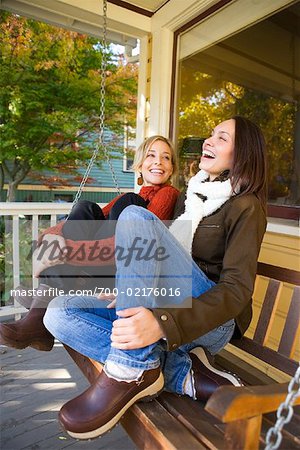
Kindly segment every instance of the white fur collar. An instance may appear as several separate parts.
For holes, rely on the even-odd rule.
[[[200,170],[196,175],[189,180],[186,196],[184,213],[179,216],[172,224],[169,229],[169,230],[190,254],[192,250],[192,244],[194,235],[199,224],[203,218],[210,215],[221,207],[233,194],[230,179],[223,181],[208,181],[209,174],[203,170]],[[198,193],[205,198],[199,197]]]

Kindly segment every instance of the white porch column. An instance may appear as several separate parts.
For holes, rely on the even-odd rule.
[[[173,43],[173,37],[174,33],[170,29],[163,27],[153,31],[152,40],[152,54],[151,77],[151,97],[149,129],[149,135],[160,134],[168,137],[170,116],[170,101],[171,87],[172,65]]]
[[[149,79],[150,75],[150,70],[149,70],[151,58],[151,49],[149,43],[150,34],[140,38],[139,68],[138,83],[138,98],[137,109],[136,132],[136,147],[138,147],[148,135],[148,121],[149,109],[150,83]],[[135,183],[134,190],[136,193],[139,192],[140,188],[137,184],[137,174],[135,177]]]
[[[148,42],[150,35],[146,35],[140,39],[139,69],[138,82],[138,94],[137,115],[136,138],[136,145],[138,146],[144,139],[147,135],[148,104],[150,92],[148,79],[150,75],[149,67],[150,63],[149,61],[151,58],[150,47]]]

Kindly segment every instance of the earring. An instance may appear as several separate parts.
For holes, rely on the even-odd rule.
[[[144,180],[143,179],[142,173],[140,173],[140,175],[137,180],[137,184],[140,186],[143,185]]]

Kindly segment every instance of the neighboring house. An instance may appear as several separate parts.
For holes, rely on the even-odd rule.
[[[49,177],[49,179],[55,175],[64,180],[64,187],[60,183],[55,181],[51,183],[51,187],[44,185],[33,176],[29,176],[25,178],[18,188],[16,201],[44,202],[59,201],[63,201],[72,202],[80,185],[80,180],[84,176],[85,168],[78,169],[79,174],[74,182],[74,176],[61,173],[56,173],[46,170],[42,173],[43,177]],[[111,163],[121,192],[134,191],[134,173],[131,169],[132,161],[132,152],[129,157],[127,152],[132,150],[132,142],[128,143],[123,137],[118,139],[107,132],[105,141],[111,156]],[[117,192],[108,163],[105,159],[102,159],[99,165],[94,163],[89,176],[89,180],[80,198],[101,203],[106,203],[116,196]],[[4,189],[2,201],[5,201],[6,193],[6,189]],[[110,138],[114,143],[114,147],[110,147]]]

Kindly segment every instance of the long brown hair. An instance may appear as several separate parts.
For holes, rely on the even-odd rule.
[[[232,169],[230,172],[231,183],[234,191],[239,191],[238,195],[242,195],[250,193],[254,193],[260,200],[264,209],[266,208],[267,194],[267,166],[266,143],[261,129],[254,123],[248,119],[237,115],[232,117],[235,122],[235,133],[234,156]]]

